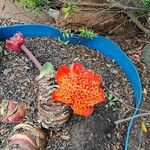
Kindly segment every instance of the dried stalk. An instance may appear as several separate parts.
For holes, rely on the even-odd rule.
[[[134,116],[123,119],[116,121],[115,122],[116,125],[120,124],[124,122],[129,121],[132,119],[133,119],[144,116],[149,116],[150,114],[150,112],[146,112],[148,113],[144,113],[138,114]]]

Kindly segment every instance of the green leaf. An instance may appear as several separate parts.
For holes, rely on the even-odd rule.
[[[86,28],[82,28],[78,30],[80,33],[81,38],[82,37],[91,38],[92,39],[97,37],[97,33],[93,33],[95,32],[91,30]]]
[[[65,19],[71,14],[75,11],[76,7],[74,4],[70,4],[68,5],[67,5],[62,8],[62,12],[64,13],[65,17]]]
[[[1,46],[0,48],[0,60],[2,60],[3,54],[3,50]]]
[[[71,33],[71,29],[62,29],[61,32],[62,33],[64,38],[68,38],[73,36],[73,33]]]
[[[111,100],[115,97],[111,94],[109,94],[108,99]]]
[[[150,0],[142,0],[143,3],[146,8],[150,8]]]
[[[69,41],[64,41],[59,38],[61,37],[58,37],[58,41],[60,45],[64,45],[63,44],[65,45],[69,44]]]
[[[115,106],[115,102],[110,101],[109,104],[110,108],[112,106]]]
[[[44,63],[44,64],[40,70],[40,73],[39,78],[41,78],[45,75],[51,72],[54,72],[55,71],[54,66],[49,62],[48,62]]]

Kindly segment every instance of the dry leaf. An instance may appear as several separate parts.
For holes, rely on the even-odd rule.
[[[60,137],[65,140],[70,140],[70,136],[66,135],[61,135]]]
[[[145,123],[143,121],[141,124],[142,131],[145,133],[147,133],[148,129],[147,131],[147,127]]]

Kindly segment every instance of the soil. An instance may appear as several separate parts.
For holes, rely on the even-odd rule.
[[[106,98],[106,103],[97,105],[95,108],[94,114],[90,117],[85,118],[74,115],[68,122],[60,131],[56,132],[49,131],[46,149],[49,150],[85,150],[83,149],[92,150],[103,150],[114,149],[118,150],[123,149],[123,142],[126,129],[127,125],[126,123],[122,125],[117,128],[114,124],[114,121],[128,116],[132,112],[125,106],[123,107],[122,101],[128,105],[132,106],[133,98],[133,92],[126,78],[122,72],[114,62],[108,58],[98,53],[94,50],[89,49],[84,47],[72,45],[71,44],[65,45],[55,40],[52,40],[48,38],[26,38],[26,45],[31,51],[40,61],[42,64],[47,61],[51,62],[56,68],[63,63],[68,64],[68,65],[76,61],[80,62],[87,68],[91,68],[97,73],[101,74],[103,78],[103,85],[105,90]],[[0,71],[1,80],[0,81],[0,87],[1,91],[0,95],[0,99],[12,99],[21,102],[21,101],[26,103],[28,107],[28,112],[27,116],[23,121],[31,121],[37,124],[35,99],[37,92],[37,84],[35,79],[38,75],[38,71],[35,67],[26,56],[22,52],[17,54],[11,53],[6,50],[4,58],[1,62]],[[6,140],[8,135],[11,131],[14,125],[10,125],[1,123],[0,126],[0,133],[1,135],[0,140],[3,146]],[[109,107],[108,96],[111,93],[117,95],[118,101],[113,107]]]

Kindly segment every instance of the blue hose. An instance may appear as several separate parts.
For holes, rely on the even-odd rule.
[[[112,59],[118,64],[129,80],[134,91],[134,102],[136,109],[133,114],[134,117],[137,113],[139,108],[142,101],[142,88],[140,78],[138,72],[136,68],[132,62],[127,56],[116,43],[113,42],[109,39],[105,37],[99,35],[95,38],[93,39],[89,39],[81,37],[77,34],[75,34],[71,37],[67,38],[64,38],[61,31],[57,28],[46,25],[38,24],[18,24],[20,25],[5,26],[7,27],[1,26],[0,29],[0,40],[5,40],[9,38],[15,34],[15,33],[20,32],[26,37],[47,37],[56,38],[54,39],[60,38],[61,40],[68,41],[73,44],[81,45],[85,46],[89,48],[95,49],[99,52]],[[128,146],[129,140],[130,135],[133,122],[133,117],[130,121],[127,132],[125,142],[124,150],[128,150]]]

